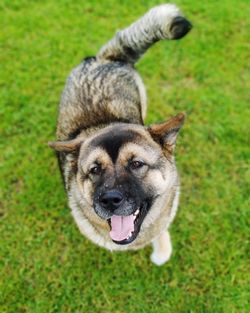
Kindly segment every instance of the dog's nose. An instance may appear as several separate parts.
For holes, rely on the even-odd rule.
[[[100,199],[101,205],[106,209],[114,210],[118,208],[121,204],[123,201],[123,197],[122,193],[117,190],[113,189],[115,190],[112,190],[104,192]]]

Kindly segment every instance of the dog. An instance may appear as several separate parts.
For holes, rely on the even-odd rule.
[[[163,4],[153,8],[142,17],[127,28],[118,32],[99,52],[95,57],[88,57],[72,71],[68,78],[61,99],[57,127],[57,140],[48,144],[57,152],[59,164],[73,217],[82,234],[98,245],[110,250],[135,250],[152,243],[154,248],[150,258],[154,264],[161,265],[169,260],[172,250],[168,229],[176,214],[179,196],[179,179],[174,159],[174,151],[177,135],[184,122],[185,114],[181,113],[162,123],[147,126],[143,124],[146,114],[146,93],[142,80],[133,66],[148,48],[156,42],[165,39],[173,40],[182,38],[189,32],[192,26],[175,5]]]

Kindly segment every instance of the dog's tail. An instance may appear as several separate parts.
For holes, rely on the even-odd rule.
[[[191,23],[186,19],[183,16],[178,8],[172,4],[163,4],[153,8],[142,17],[127,28],[118,32],[100,51],[96,57],[100,59],[115,61],[118,60],[134,64],[149,47],[159,40],[168,39],[179,39],[186,35],[192,27]]]

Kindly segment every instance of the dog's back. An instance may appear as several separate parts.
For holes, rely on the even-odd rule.
[[[133,67],[134,64],[147,49],[156,42],[163,39],[177,39],[181,38],[191,29],[191,25],[182,15],[176,6],[169,4],[164,4],[156,7],[152,9],[145,15],[129,27],[117,33],[114,38],[105,45],[95,57],[87,58],[77,67],[73,70],[68,79],[63,93],[60,106],[57,130],[57,136],[59,140],[64,140],[73,139],[84,130],[102,127],[115,122],[125,122],[129,123],[142,124],[146,113],[146,96],[144,87],[141,79]]]

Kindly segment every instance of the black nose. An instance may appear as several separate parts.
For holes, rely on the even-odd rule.
[[[123,201],[123,195],[119,191],[114,189],[114,190],[107,191],[103,193],[103,194],[100,198],[100,202],[103,207],[107,209],[114,210],[118,208],[121,204]]]

